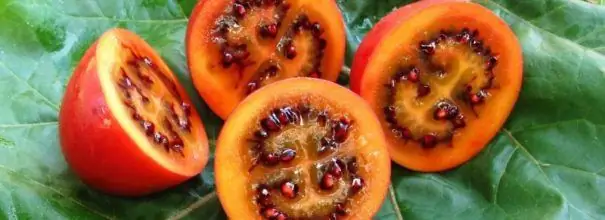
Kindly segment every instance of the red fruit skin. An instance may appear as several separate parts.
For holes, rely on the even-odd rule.
[[[59,116],[59,129],[60,141],[64,157],[72,169],[85,183],[94,188],[109,194],[123,196],[140,196],[163,190],[184,181],[187,177],[169,171],[143,152],[129,136],[116,120],[108,106],[101,88],[95,55],[97,50],[96,42],[86,53],[75,70],[74,74],[68,83]]]
[[[373,53],[378,43],[382,41],[382,38],[401,23],[406,21],[412,12],[426,8],[438,4],[448,2],[469,2],[469,0],[425,0],[406,5],[390,13],[384,17],[368,32],[359,46],[354,56],[350,76],[350,86],[351,90],[358,94],[361,92],[362,80],[366,66]]]

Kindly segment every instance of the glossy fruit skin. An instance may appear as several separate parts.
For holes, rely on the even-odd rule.
[[[377,81],[379,77],[376,69],[369,69],[378,65],[372,65],[372,60],[382,56],[385,52],[380,50],[388,47],[386,41],[395,36],[402,36],[406,32],[398,30],[406,24],[410,32],[424,28],[415,22],[445,11],[461,14],[465,13],[472,19],[479,19],[491,25],[501,41],[500,50],[507,58],[506,64],[501,64],[507,71],[500,71],[501,75],[496,77],[504,78],[507,85],[503,93],[498,100],[492,100],[493,104],[486,115],[467,125],[462,132],[469,134],[455,137],[452,143],[458,147],[450,147],[442,146],[436,150],[430,151],[425,150],[417,143],[403,141],[386,132],[392,160],[398,164],[412,170],[424,172],[432,172],[448,170],[454,168],[471,159],[484,148],[504,124],[514,105],[521,90],[523,74],[523,63],[521,47],[515,35],[505,22],[497,17],[490,11],[477,4],[464,0],[426,0],[407,5],[385,16],[366,36],[355,55],[351,75],[351,88],[369,102],[383,123],[383,127],[387,132],[390,128],[384,124],[384,117],[383,108],[378,106],[379,100],[375,95],[379,87],[385,83]],[[451,16],[444,12],[443,16]]]
[[[363,169],[364,174],[368,175],[364,181],[369,192],[363,196],[364,202],[353,207],[348,207],[354,211],[342,219],[358,219],[362,220],[369,219],[378,212],[386,195],[390,181],[391,165],[385,140],[379,121],[365,102],[349,90],[332,82],[320,79],[301,77],[288,79],[271,84],[248,96],[236,109],[226,122],[217,141],[217,150],[215,156],[215,171],[217,187],[217,193],[222,205],[228,216],[232,219],[262,219],[250,201],[253,195],[246,192],[249,183],[246,174],[248,168],[244,164],[242,151],[239,149],[242,137],[247,134],[246,127],[240,125],[252,123],[257,119],[257,114],[261,114],[268,105],[273,105],[276,100],[289,100],[293,103],[304,94],[310,97],[324,97],[326,102],[332,103],[345,111],[349,112],[357,127],[363,129],[363,137],[352,137],[361,144],[360,148],[364,149],[359,157],[372,161],[368,168]]]
[[[202,0],[197,3],[193,10],[189,20],[186,37],[186,51],[189,70],[196,89],[212,111],[222,119],[226,119],[234,109],[245,97],[234,96],[232,93],[239,93],[232,88],[223,88],[222,83],[227,80],[225,76],[220,76],[220,71],[216,71],[219,66],[212,66],[210,70],[201,64],[199,56],[203,53],[204,59],[215,59],[218,64],[219,58],[213,55],[199,52],[211,46],[207,42],[212,37],[209,33],[211,28],[210,26],[215,24],[215,19],[223,13],[225,7],[233,2],[233,0]],[[323,66],[329,70],[322,73],[321,78],[333,82],[337,80],[344,61],[346,37],[344,21],[338,6],[334,0],[283,0],[291,4],[290,8],[294,8],[304,6],[314,7],[314,13],[319,13],[322,11],[328,11],[326,20],[330,23],[329,27],[322,27],[329,30],[333,38],[327,39],[329,44],[333,46],[326,49]],[[317,7],[317,1],[321,1],[321,7]],[[207,41],[202,43],[193,41]]]
[[[98,69],[97,55],[99,45],[97,40],[87,51],[76,68],[68,83],[59,114],[59,130],[61,149],[66,160],[72,170],[80,177],[83,182],[97,190],[114,195],[131,197],[151,194],[168,188],[183,182],[198,173],[191,173],[186,175],[168,170],[151,157],[145,154],[135,142],[120,125],[109,106],[101,87]],[[133,35],[124,30],[115,29],[107,31],[105,35],[115,34],[120,35]],[[207,160],[203,159],[199,161],[205,166]],[[151,55],[152,59],[157,61],[158,57]],[[202,139],[207,143],[205,132]],[[197,114],[196,110],[192,109],[193,114]]]

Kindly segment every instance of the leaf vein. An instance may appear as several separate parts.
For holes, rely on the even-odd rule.
[[[554,190],[556,190],[560,195],[566,202],[568,206],[587,216],[592,218],[593,219],[597,219],[592,216],[579,209],[573,205],[553,182],[543,169],[544,164],[539,161],[530,153],[528,149],[524,146],[515,138],[511,132],[506,129],[503,129],[503,132],[505,132],[509,138],[517,148],[523,150],[529,158],[529,159],[535,163],[538,169],[550,184]]]
[[[517,148],[515,148],[513,152],[512,152],[507,160],[506,164],[502,173],[499,178],[495,188],[493,196],[492,195],[493,200],[493,204],[494,204],[498,205],[497,200],[500,187],[500,185],[508,167],[514,155],[517,150]]]
[[[207,203],[213,199],[216,198],[216,191],[212,191],[212,192],[202,197],[198,200],[185,208],[185,209],[178,212],[166,219],[173,220],[181,219],[183,218],[188,214]]]
[[[50,122],[42,122],[34,123],[16,124],[0,124],[0,128],[17,128],[28,127],[47,126],[52,125],[56,125],[59,123],[56,121],[52,121]]]
[[[580,49],[585,50],[585,52],[592,52],[596,54],[598,54],[598,56],[603,56],[603,54],[597,52],[595,49],[586,47],[586,46],[578,44],[578,43],[571,40],[563,37],[547,30],[537,26],[537,25],[531,22],[526,20],[521,16],[514,13],[505,7],[498,3],[493,0],[487,0],[487,2],[489,2],[499,8],[503,11],[519,19],[518,23],[524,23],[528,25],[532,28],[551,35],[558,39],[559,39],[569,44],[577,47]]]
[[[392,203],[395,210],[395,216],[396,216],[398,220],[402,220],[404,219],[401,213],[401,211],[396,199],[396,196],[394,192],[394,189],[391,183],[389,186],[389,198],[391,203]]]
[[[32,86],[29,82],[18,76],[15,72],[10,69],[2,62],[0,62],[0,66],[1,64],[3,68],[7,70],[7,72],[15,78],[23,83],[38,96],[47,104],[54,109],[54,110],[59,111],[59,106],[56,104],[50,101],[48,97],[45,96]]]

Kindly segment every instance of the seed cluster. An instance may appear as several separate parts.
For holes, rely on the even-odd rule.
[[[339,158],[334,157],[321,166],[320,171],[322,177],[319,183],[321,191],[329,192],[334,190],[338,181],[342,180],[348,183],[349,187],[347,197],[353,196],[360,192],[365,186],[364,179],[357,174],[358,167],[357,162],[355,157]],[[299,195],[300,188],[299,187],[300,183],[287,177],[286,179],[273,184],[267,183],[258,184],[255,189],[255,202],[260,206],[260,215],[267,219],[290,219],[289,215],[283,211],[278,209],[274,201],[274,196],[280,196],[288,200],[296,199]],[[346,198],[345,200],[337,202],[330,209],[332,210],[325,216],[329,219],[338,219],[350,214],[346,207]]]
[[[482,104],[488,96],[487,90],[492,88],[492,83],[495,77],[492,70],[497,66],[498,58],[490,49],[485,47],[483,43],[479,38],[479,32],[475,30],[471,32],[468,28],[464,28],[458,33],[450,31],[441,31],[439,35],[433,39],[428,41],[421,41],[418,45],[418,50],[422,58],[430,66],[436,66],[431,63],[431,58],[435,53],[439,44],[448,41],[452,41],[462,45],[466,45],[476,54],[482,57],[485,63],[483,69],[488,82],[479,88],[475,88],[469,83],[465,84],[465,89],[460,96],[462,101],[469,106],[474,112],[474,106]],[[399,137],[405,140],[415,140],[425,147],[429,148],[434,147],[441,141],[447,141],[451,140],[451,135],[454,131],[450,131],[446,138],[439,139],[437,134],[429,133],[416,138],[408,127],[400,125],[396,118],[397,113],[397,109],[394,104],[395,103],[394,96],[396,92],[396,87],[398,83],[411,83],[416,85],[416,98],[420,99],[427,96],[431,93],[431,88],[429,84],[421,81],[422,74],[433,74],[431,73],[422,73],[418,67],[410,66],[399,71],[391,77],[386,85],[387,89],[387,104],[384,109],[385,118],[395,136]],[[447,99],[440,99],[434,106],[433,119],[437,121],[448,121],[451,123],[453,130],[464,128],[466,124],[464,116],[455,102]],[[442,70],[433,73],[442,76],[447,74]],[[472,91],[476,89],[477,93]]]
[[[301,13],[294,21],[285,35],[284,39],[282,39],[280,51],[281,49],[283,56],[290,60],[295,58],[297,55],[296,45],[294,43],[294,37],[308,31],[312,37],[313,50],[314,52],[310,57],[305,67],[301,71],[309,77],[321,77],[322,74],[320,70],[322,60],[324,56],[324,51],[327,45],[327,41],[322,37],[324,30],[320,23],[310,21],[307,15]]]
[[[247,94],[252,93],[263,85],[263,82],[278,75],[281,69],[276,60],[263,61],[251,60],[251,55],[249,47],[246,42],[232,42],[229,37],[231,30],[242,28],[241,24],[244,19],[255,10],[259,10],[274,7],[273,14],[271,21],[263,20],[255,27],[260,40],[273,40],[277,38],[284,19],[290,8],[290,4],[282,0],[234,0],[233,4],[227,9],[224,15],[220,16],[213,30],[213,41],[220,47],[220,62],[223,68],[230,68],[233,66],[243,69],[259,62],[272,63],[271,66],[262,66],[256,71],[255,78],[250,81],[247,85]],[[300,14],[287,29],[282,37],[280,37],[276,51],[287,60],[295,59],[299,54],[297,47],[293,38],[307,31],[312,36],[313,48],[311,57],[299,72],[303,75],[311,77],[321,77],[320,65],[323,58],[323,52],[326,47],[327,41],[321,37],[324,31],[319,23],[310,21],[306,15]]]
[[[281,163],[285,164],[296,165],[292,164],[298,155],[295,149],[285,147],[274,151],[269,151],[263,147],[268,138],[281,132],[288,126],[300,126],[308,122],[315,123],[326,130],[324,137],[320,138],[317,149],[318,155],[328,158],[314,166],[318,175],[317,184],[320,191],[331,192],[337,189],[341,182],[345,183],[348,197],[355,195],[365,187],[365,181],[358,173],[358,165],[355,157],[332,156],[324,154],[330,149],[334,150],[349,139],[353,123],[345,117],[332,117],[326,110],[316,109],[307,104],[302,104],[293,106],[285,106],[271,110],[266,117],[260,119],[258,128],[253,134],[253,152],[257,152],[251,170],[259,163],[267,167],[273,167]],[[287,213],[277,208],[273,198],[278,195],[287,200],[299,198],[300,187],[304,185],[299,178],[286,177],[276,181],[264,182],[257,186],[255,200],[259,206],[261,216],[267,219],[292,219],[292,213]],[[330,213],[321,214],[323,218],[337,219],[348,214],[345,202],[337,202]]]
[[[188,133],[191,131],[191,124],[190,120],[191,108],[190,104],[184,102],[181,96],[177,91],[177,86],[172,80],[165,76],[153,62],[147,57],[143,57],[133,54],[135,57],[127,62],[128,69],[134,71],[134,74],[128,74],[128,72],[124,67],[121,69],[120,78],[117,83],[118,87],[124,96],[123,103],[131,113],[132,119],[136,121],[147,136],[156,144],[163,147],[167,152],[173,151],[183,155],[184,143],[181,137],[174,127],[177,127],[179,132]],[[143,117],[140,112],[135,103],[137,101],[144,107],[150,104],[150,99],[147,93],[152,85],[156,82],[145,72],[151,72],[160,79],[159,83],[169,90],[172,96],[172,100],[162,100],[163,106],[162,111],[166,112],[165,117],[161,119],[162,123],[160,127],[150,120]],[[177,101],[180,112],[176,112],[173,102]],[[138,80],[132,80],[134,76]],[[165,134],[161,130],[166,132]]]

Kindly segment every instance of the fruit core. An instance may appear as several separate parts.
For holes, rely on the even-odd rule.
[[[212,42],[216,47],[216,56],[220,58],[217,64],[209,65],[217,65],[235,75],[233,78],[237,88],[243,88],[244,95],[248,94],[269,83],[291,76],[321,77],[321,63],[327,42],[322,36],[323,31],[321,23],[312,21],[304,11],[299,11],[283,0],[236,0],[225,9],[222,15],[218,17],[212,30]]]
[[[284,106],[266,111],[265,115],[259,119],[258,123],[248,137],[249,141],[248,155],[250,156],[250,167],[249,172],[252,198],[251,203],[257,207],[260,215],[267,219],[316,219],[320,218],[337,219],[341,216],[345,216],[350,212],[349,208],[356,195],[363,194],[364,184],[363,174],[358,172],[359,162],[355,154],[352,138],[357,131],[354,122],[345,115],[331,113],[330,109],[306,104]]]
[[[176,82],[161,71],[159,67],[148,57],[128,48],[123,48],[124,57],[121,61],[119,70],[114,72],[111,76],[120,99],[130,118],[134,121],[142,135],[146,136],[148,140],[160,150],[164,151],[177,161],[186,155],[189,150],[187,146],[197,146],[197,139],[192,135],[191,104],[183,99],[177,88]]]
[[[393,70],[392,74],[385,83],[386,89],[384,109],[385,119],[394,135],[406,141],[417,141],[422,147],[431,148],[442,142],[449,143],[455,134],[466,126],[466,121],[481,117],[482,105],[489,101],[493,91],[498,89],[497,82],[494,72],[498,62],[498,55],[487,46],[483,44],[480,34],[477,30],[461,29],[442,30],[430,35],[429,40],[421,40],[417,44],[413,54],[405,54]]]

